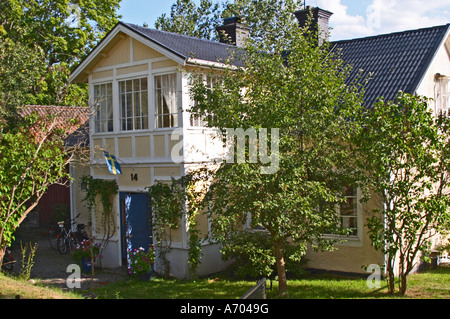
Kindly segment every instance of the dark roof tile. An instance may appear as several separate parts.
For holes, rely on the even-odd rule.
[[[237,47],[233,45],[224,44],[216,41],[211,41],[179,34],[143,27],[128,23],[120,22],[121,24],[138,33],[153,42],[165,48],[175,54],[184,59],[193,58],[214,62],[219,62],[223,63],[231,56],[231,52],[236,53]]]
[[[332,42],[332,48],[341,50],[343,61],[353,66],[353,70],[350,76],[349,81],[355,78],[359,70],[363,70],[365,75],[374,74],[366,87],[365,102],[367,106],[371,106],[380,96],[392,101],[400,90],[410,93],[415,91],[427,68],[448,30],[450,25],[446,25],[381,35],[357,39]]]

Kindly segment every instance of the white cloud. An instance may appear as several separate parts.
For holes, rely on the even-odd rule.
[[[408,30],[445,24],[450,22],[447,15],[440,14],[450,9],[450,5],[448,1],[431,1],[425,2],[421,0],[373,0],[373,5],[379,10],[380,24],[374,28],[382,33]]]
[[[330,40],[353,38],[365,36],[373,31],[367,25],[366,21],[365,16],[359,14],[357,15],[350,15],[347,13],[348,7],[340,2],[342,0],[316,0],[317,6],[333,13],[330,19],[330,26],[332,29],[330,35]]]
[[[307,2],[307,5],[314,6],[333,12],[333,14],[330,19],[331,33],[331,40],[335,40],[348,39],[381,34],[408,30],[439,25],[450,23],[450,4],[448,0],[429,0],[425,2],[422,0],[377,0],[363,1],[365,5],[361,5],[361,0],[312,0]],[[352,9],[359,8],[357,13],[349,14],[348,11],[355,12],[355,10],[348,10],[353,5]]]

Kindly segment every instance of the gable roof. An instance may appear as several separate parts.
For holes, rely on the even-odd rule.
[[[109,46],[113,46],[116,40],[114,38],[120,33],[124,33],[132,37],[183,65],[188,64],[200,64],[205,61],[211,65],[218,63],[225,63],[228,58],[239,50],[236,46],[179,34],[139,26],[134,24],[122,22],[118,22],[116,25],[78,65],[71,74],[70,80],[76,82],[86,82],[87,78],[83,72],[91,63],[95,63],[97,56],[101,56],[101,51]],[[242,62],[235,58],[234,64],[238,66],[243,66]],[[235,57],[239,55],[235,54]]]
[[[352,80],[358,75],[359,70],[363,70],[362,76],[372,75],[371,79],[365,87],[365,104],[370,107],[380,97],[390,100],[394,99],[400,90],[409,93],[415,92],[433,58],[449,34],[450,24],[445,25],[348,40],[332,42],[331,46],[332,50],[341,50],[343,61],[353,66],[353,70],[348,80]],[[217,63],[224,63],[231,53],[240,49],[235,46],[221,43],[159,30],[147,28],[120,21],[86,58],[78,66],[71,75],[72,79],[78,76],[84,69],[118,32],[124,32],[167,54],[181,64],[196,64],[200,62]],[[234,65],[243,66],[242,61],[236,60]]]
[[[236,46],[222,43],[179,34],[143,27],[129,23],[119,22],[121,24],[168,50],[185,60],[192,58],[205,61],[225,63],[231,52],[236,52],[237,48]]]
[[[333,42],[331,48],[341,50],[343,60],[354,67],[348,80],[353,80],[361,69],[364,77],[372,73],[372,77],[365,88],[365,100],[366,106],[372,106],[380,96],[390,101],[395,98],[399,90],[412,94],[416,91],[427,69],[438,50],[449,34],[450,24],[439,26],[356,39]]]

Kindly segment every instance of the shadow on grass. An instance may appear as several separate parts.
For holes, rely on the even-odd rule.
[[[379,289],[368,287],[366,278],[337,277],[329,274],[307,275],[300,279],[294,280],[288,280],[288,296],[279,297],[278,293],[278,283],[275,279],[267,283],[268,288],[272,285],[272,290],[267,291],[267,299],[382,299],[427,298],[449,298],[450,268],[441,268],[422,272],[408,277],[410,293],[405,296],[389,294],[386,281],[381,280]],[[101,299],[114,299],[118,298],[129,299],[238,299],[247,291],[255,285],[255,281],[236,281],[218,277],[213,279],[204,278],[196,280],[182,280],[155,278],[151,281],[144,282],[132,279],[104,286],[96,289],[95,294]]]
[[[178,280],[170,279],[154,278],[150,281],[141,281],[133,279],[112,284],[99,288],[97,288],[95,292],[99,299],[237,299],[253,286],[254,282],[247,282],[241,281],[237,282],[211,279],[187,280]]]

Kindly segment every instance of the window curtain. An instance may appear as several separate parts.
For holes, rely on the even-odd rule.
[[[162,76],[162,93],[164,101],[163,105],[166,105],[168,109],[168,113],[170,113],[171,117],[172,126],[178,126],[177,119],[177,101],[176,80],[176,76],[177,75],[173,74]],[[163,113],[166,113],[165,109]]]

